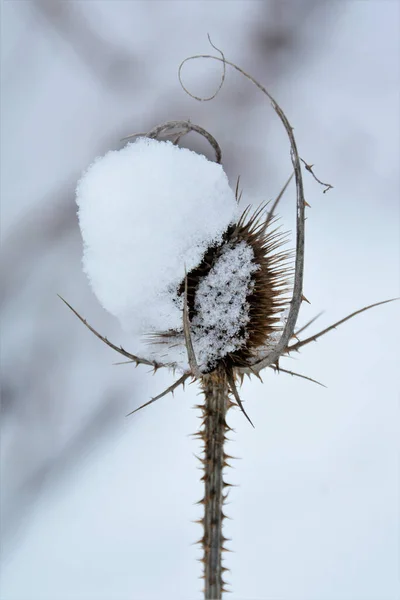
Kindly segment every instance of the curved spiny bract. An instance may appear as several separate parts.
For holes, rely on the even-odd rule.
[[[156,372],[159,368],[166,367],[173,369],[176,368],[176,364],[171,362],[169,363],[162,363],[154,361],[139,357],[128,352],[123,349],[122,346],[118,346],[109,341],[106,337],[102,335],[89,324],[62,296],[58,294],[58,296],[64,303],[78,318],[92,333],[104,343],[118,353],[131,360],[127,362],[131,362],[137,365],[141,364],[151,366]]]
[[[250,81],[267,97],[284,128],[289,139],[291,160],[293,166],[296,185],[296,242],[295,269],[293,291],[287,319],[278,343],[255,363],[252,366],[251,372],[257,372],[277,362],[279,358],[286,350],[288,344],[293,335],[303,297],[304,254],[305,234],[305,200],[301,164],[293,129],[285,113],[267,89],[253,77],[237,65],[225,59],[223,52],[214,46],[210,41],[211,45],[220,53],[220,57],[209,55],[197,55],[186,58],[179,67],[178,74],[182,88],[191,96],[199,100],[199,98],[191,94],[185,87],[181,78],[181,73],[183,65],[190,60],[199,59],[210,59],[222,62],[224,71],[223,78],[225,77],[226,64],[230,66]],[[243,372],[249,372],[249,367],[243,367]]]
[[[146,133],[139,133],[131,134],[122,138],[125,141],[137,137],[147,137],[151,139],[157,139],[161,137],[176,136],[174,142],[175,146],[183,136],[193,131],[205,138],[209,142],[215,153],[215,161],[220,165],[222,158],[222,153],[219,145],[215,138],[207,131],[203,128],[189,121],[170,121],[155,127]]]

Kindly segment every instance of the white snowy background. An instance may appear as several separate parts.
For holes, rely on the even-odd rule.
[[[300,325],[322,310],[315,331],[366,304],[399,295],[399,4],[396,0],[318,1],[61,2],[2,2],[1,260],[2,278],[1,350],[2,382],[1,480],[2,600],[129,600],[201,598],[199,548],[190,544],[200,537],[197,502],[202,493],[196,459],[197,442],[188,435],[197,430],[195,385],[162,400],[131,418],[123,416],[171,383],[169,374],[148,375],[147,368],[111,365],[119,358],[90,334],[56,297],[60,292],[105,335],[129,349],[129,339],[95,299],[81,270],[81,246],[74,195],[76,180],[96,155],[121,146],[120,137],[172,119],[190,119],[208,129],[221,143],[224,165],[233,186],[240,172],[245,204],[273,198],[290,173],[288,146],[280,124],[262,95],[232,71],[215,101],[199,104],[185,95],[177,82],[177,65],[189,54],[208,53],[207,32],[224,53],[266,84],[282,105],[295,129],[301,156],[315,167],[317,175],[336,186],[326,195],[310,176],[305,177],[308,203],[305,293],[312,304],[303,307]],[[225,527],[234,552],[226,558],[234,600],[394,600],[399,598],[400,487],[399,482],[398,307],[393,303],[360,316],[309,347],[285,366],[324,381],[328,390],[283,375],[265,374],[264,383],[246,381],[241,393],[256,430],[235,410],[229,416],[233,428],[231,453],[241,458],[229,474],[233,487],[227,512],[233,519]],[[208,62],[188,64],[184,81],[198,94],[211,93],[218,82],[219,65]],[[285,228],[294,227],[294,191],[292,187],[280,208]],[[207,149],[192,133],[185,141],[193,150]]]

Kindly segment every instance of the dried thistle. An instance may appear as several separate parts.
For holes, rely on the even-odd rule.
[[[298,338],[316,319],[295,331],[301,303],[306,300],[303,293],[305,211],[307,204],[304,197],[301,163],[327,191],[333,186],[321,182],[314,174],[311,166],[300,158],[291,126],[280,106],[262,85],[236,65],[226,60],[222,52],[217,49],[221,56],[201,55],[188,58],[179,66],[179,80],[184,90],[197,101],[211,100],[223,85],[228,64],[257,86],[268,99],[282,123],[289,138],[293,173],[272,205],[262,205],[252,215],[248,206],[238,220],[227,228],[219,243],[211,245],[204,253],[201,262],[185,274],[176,291],[182,305],[182,323],[180,328],[154,332],[149,340],[154,345],[182,345],[186,347],[189,368],[168,388],[129,414],[136,412],[170,393],[190,379],[199,381],[205,401],[197,407],[202,413],[202,424],[196,435],[203,443],[203,454],[199,459],[203,467],[204,496],[199,502],[204,508],[204,515],[199,522],[203,527],[203,536],[199,541],[203,550],[204,598],[219,600],[226,589],[222,556],[227,550],[223,529],[224,514],[223,507],[229,485],[223,472],[231,458],[225,451],[226,434],[230,429],[226,419],[228,409],[237,405],[253,426],[238,393],[237,380],[242,381],[245,374],[260,377],[261,370],[268,368],[322,385],[310,377],[281,368],[279,364],[280,357],[289,355],[360,313],[393,300],[381,301],[356,311],[325,329],[307,338]],[[223,62],[223,74],[217,92],[209,98],[200,98],[192,95],[184,86],[181,79],[182,68],[188,59],[207,58]],[[286,238],[275,226],[276,207],[294,174],[296,184],[297,210],[294,273],[290,267],[290,253],[281,248]],[[202,135],[214,149],[216,162],[221,164],[221,150],[215,138],[203,128],[188,121],[171,121],[156,127],[142,136],[152,139],[170,136],[177,145],[182,137],[192,131]],[[61,298],[80,320],[103,342],[133,363],[151,366],[155,371],[162,367],[174,370],[180,366],[174,361],[162,361],[139,357],[112,343],[90,326],[68,302]],[[235,194],[238,203],[241,198],[238,181]],[[218,318],[223,312],[227,318]],[[208,352],[211,344],[214,352]]]

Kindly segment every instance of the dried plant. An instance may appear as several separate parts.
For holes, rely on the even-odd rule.
[[[321,182],[314,174],[311,166],[300,158],[292,128],[284,112],[265,87],[236,65],[226,60],[219,49],[220,56],[200,55],[188,58],[179,66],[179,79],[184,90],[195,99],[202,101],[213,99],[224,83],[226,64],[235,69],[254,84],[268,99],[283,125],[289,139],[291,159],[294,172],[271,206],[263,205],[252,214],[249,207],[243,211],[241,218],[225,232],[222,242],[209,248],[198,266],[187,273],[178,290],[183,302],[181,330],[168,330],[152,335],[152,344],[184,343],[186,347],[189,367],[171,386],[129,414],[133,414],[170,393],[189,380],[200,382],[205,402],[197,406],[202,415],[202,425],[196,435],[203,442],[203,455],[199,458],[203,469],[204,495],[199,502],[204,508],[204,516],[198,521],[203,527],[203,535],[199,542],[203,548],[204,584],[204,597],[208,600],[221,598],[226,586],[223,575],[227,569],[222,562],[226,539],[223,534],[223,522],[226,517],[223,510],[229,484],[224,480],[224,470],[231,458],[225,451],[226,434],[230,429],[226,419],[227,411],[233,406],[239,406],[246,418],[252,423],[243,406],[238,390],[238,382],[242,383],[244,375],[260,377],[260,372],[267,368],[323,385],[312,378],[280,367],[279,359],[299,350],[358,314],[393,300],[386,300],[361,308],[325,329],[306,338],[299,339],[299,335],[312,325],[315,318],[299,330],[295,330],[301,304],[306,300],[303,293],[305,211],[307,204],[304,197],[301,163],[327,191],[333,186]],[[235,342],[215,360],[199,364],[193,345],[193,336],[206,338],[212,328],[215,334],[218,323],[206,323],[199,318],[198,306],[201,287],[208,278],[223,268],[224,256],[229,252],[240,251],[251,248],[253,258],[250,278],[243,282],[243,313],[238,318]],[[207,99],[194,96],[183,86],[181,75],[183,65],[188,61],[197,58],[213,59],[223,63],[223,74],[217,92]],[[274,225],[277,206],[294,174],[297,202],[296,237],[293,283],[291,287],[292,274],[289,264],[290,254],[281,248],[285,238]],[[156,139],[169,135],[177,145],[184,134],[194,131],[203,136],[214,150],[216,163],[221,163],[221,150],[215,138],[203,128],[188,121],[172,121],[161,125],[144,134],[134,134]],[[139,357],[114,344],[95,330],[67,301],[61,298],[77,317],[101,340],[132,363],[151,366],[156,371],[162,366],[175,371],[177,364],[173,362],[161,362]],[[216,293],[230,303],[229,294],[237,294],[237,290],[230,292],[230,281],[226,280]],[[222,343],[226,343],[227,331],[221,331]],[[239,203],[241,196],[238,180],[236,198]],[[282,320],[284,309],[287,316]]]

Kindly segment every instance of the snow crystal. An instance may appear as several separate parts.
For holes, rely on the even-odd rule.
[[[227,244],[209,274],[200,281],[195,297],[195,316],[192,322],[192,331],[194,348],[198,363],[201,369],[212,368],[219,359],[236,350],[245,344],[247,339],[246,326],[249,320],[249,305],[246,299],[254,287],[254,283],[251,279],[252,273],[260,268],[254,261],[254,251],[246,242],[242,241],[238,245]]]
[[[105,309],[118,318],[122,326],[132,334],[133,344],[137,343],[137,336],[171,329],[182,330],[182,311],[176,295],[177,288],[187,273],[199,264],[207,248],[222,241],[222,234],[238,217],[237,203],[221,165],[208,161],[205,157],[167,142],[140,138],[118,151],[110,151],[103,157],[97,158],[80,180],[77,187],[77,198],[79,221],[84,244],[83,266],[94,292]],[[154,348],[135,346],[128,348],[133,352],[152,353],[154,359]],[[224,258],[232,266],[240,258]],[[207,314],[202,310],[204,322]]]

